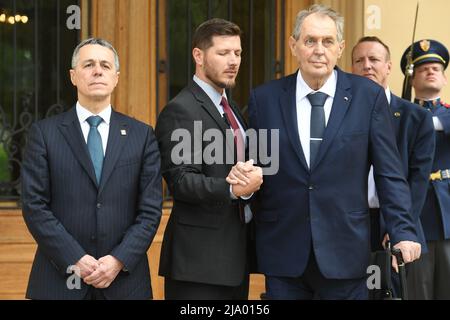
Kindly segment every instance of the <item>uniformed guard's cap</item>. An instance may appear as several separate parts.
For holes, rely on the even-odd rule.
[[[444,69],[446,69],[449,63],[449,53],[446,47],[441,43],[437,41],[428,39],[424,39],[416,42],[413,45],[413,50],[412,59],[411,63],[416,67],[424,63],[435,62],[440,63],[444,65]],[[401,69],[404,75],[408,67],[408,55],[411,49],[410,45],[405,51],[401,59]]]

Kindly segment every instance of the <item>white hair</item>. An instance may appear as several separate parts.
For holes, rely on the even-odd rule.
[[[107,41],[103,39],[97,38],[91,38],[84,40],[80,43],[77,46],[74,50],[72,57],[71,66],[73,70],[76,66],[78,62],[79,56],[79,52],[82,47],[88,45],[99,45],[107,48],[111,50],[114,54],[114,62],[116,70],[117,71],[121,70],[120,69],[119,58],[117,53],[113,46]]]
[[[327,6],[319,4],[315,4],[305,10],[300,11],[297,15],[294,29],[292,37],[297,41],[300,37],[301,28],[304,21],[308,16],[316,13],[321,15],[330,17],[334,21],[336,25],[337,31],[337,39],[340,43],[343,39],[344,19],[339,13]]]

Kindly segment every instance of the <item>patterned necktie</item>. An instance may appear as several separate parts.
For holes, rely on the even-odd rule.
[[[103,162],[104,158],[102,140],[97,128],[98,126],[103,120],[100,116],[90,116],[87,120],[90,126],[90,129],[87,140],[87,144],[88,148],[94,168],[97,181],[98,185],[100,182]]]
[[[312,93],[307,96],[307,97],[311,104],[310,132],[310,168],[312,168],[320,147],[323,138],[323,134],[325,129],[325,121],[324,104],[328,96],[327,94],[320,92]]]
[[[245,146],[242,134],[241,133],[237,120],[233,113],[231,108],[228,103],[226,98],[222,96],[221,104],[226,115],[228,121],[230,125],[233,130],[234,136],[234,143],[236,147],[237,153],[237,161],[245,161]]]

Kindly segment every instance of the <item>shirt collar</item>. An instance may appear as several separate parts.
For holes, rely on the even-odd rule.
[[[297,76],[297,96],[300,100],[304,98],[309,94],[313,92],[317,92],[319,91],[324,93],[328,95],[329,97],[334,98],[336,90],[337,84],[337,72],[335,69],[325,83],[319,90],[312,90],[304,80],[301,74],[300,70],[299,69]]]
[[[77,115],[80,122],[81,123],[85,122],[87,118],[91,116],[95,116],[95,114],[94,114],[84,107],[77,101],[76,108]],[[103,111],[98,114],[103,120],[107,125],[109,125],[112,111],[112,109],[111,105],[108,105]]]
[[[438,106],[436,105],[440,104],[440,97],[439,97],[432,99],[421,99],[416,97],[415,99],[415,103],[420,105],[423,106],[429,104],[434,106]]]
[[[221,103],[222,96],[224,96],[226,99],[227,97],[224,89],[223,95],[222,95],[215,90],[212,86],[195,75],[194,74],[193,79],[201,88],[208,96],[214,104],[214,105],[219,106]]]
[[[387,96],[388,103],[390,106],[391,100],[391,92],[389,87],[388,86],[385,90],[386,98]]]

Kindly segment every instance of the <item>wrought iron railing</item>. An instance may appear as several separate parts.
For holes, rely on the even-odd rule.
[[[79,41],[79,30],[68,29],[66,25],[66,10],[68,6],[79,4],[79,1],[69,0],[0,0],[0,208],[9,208],[20,207],[20,172],[23,152],[26,141],[26,134],[34,121],[59,113],[69,108],[76,99],[76,93],[70,81],[68,72],[73,49]]]

